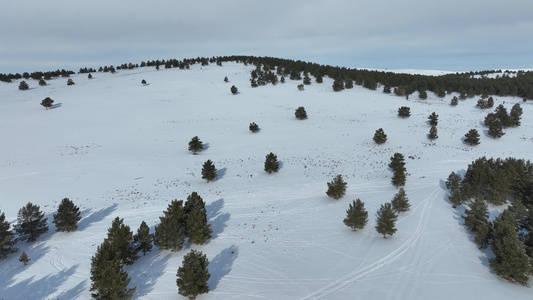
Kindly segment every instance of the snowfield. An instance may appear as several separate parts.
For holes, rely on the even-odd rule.
[[[0,209],[13,226],[19,209],[29,202],[39,205],[48,218],[49,231],[32,243],[18,242],[20,252],[0,261],[0,299],[91,299],[90,262],[113,220],[118,215],[135,232],[143,220],[153,229],[172,199],[184,199],[195,190],[204,200],[214,237],[204,246],[188,245],[180,252],[159,251],[156,247],[126,269],[131,279],[130,287],[138,286],[133,299],[186,299],[177,294],[176,273],[184,255],[194,248],[204,252],[210,261],[210,292],[197,299],[531,299],[532,289],[499,279],[487,264],[492,252],[478,249],[460,217],[465,207],[451,208],[444,183],[452,170],[463,175],[469,163],[482,156],[532,159],[533,147],[533,106],[515,97],[495,97],[495,107],[503,102],[509,112],[513,104],[520,102],[524,111],[520,127],[507,129],[499,141],[488,136],[482,122],[489,111],[475,108],[478,97],[461,101],[455,108],[448,105],[455,93],[442,99],[429,92],[429,99],[420,101],[415,93],[407,99],[360,87],[333,93],[331,79],[325,78],[322,84],[313,83],[298,92],[299,80],[252,89],[249,79],[254,66],[226,62],[222,67],[191,65],[191,70],[143,68],[106,73],[72,75],[75,85],[67,86],[67,78],[55,78],[43,87],[29,79],[30,90],[18,91],[18,83],[0,83],[0,136],[2,140],[0,162]],[[391,201],[397,190],[391,183],[392,171],[386,166],[395,151],[405,155],[408,177],[405,187],[412,209],[399,215],[396,234],[384,240],[375,230],[375,214],[381,204]],[[67,197],[80,207],[83,215],[77,232],[56,233],[52,219],[62,198]],[[363,230],[354,232],[342,223],[350,202],[360,197],[369,213],[369,222]],[[346,196],[338,201],[326,196],[327,183],[340,173],[348,184]],[[211,158],[219,172],[216,180],[208,183],[201,178],[202,163]],[[274,152],[282,165],[278,173],[269,174],[262,170],[267,153]],[[433,143],[426,138],[430,128],[426,119],[433,111],[439,115],[438,138]],[[462,143],[462,136],[473,127],[481,133],[481,145],[472,147]],[[193,156],[186,147],[193,136],[198,136],[207,148]],[[372,139],[376,129],[383,128],[389,141],[377,146]],[[295,119],[294,110],[303,105],[309,117],[302,121]],[[411,117],[403,119],[396,115],[399,106],[411,107]],[[55,100],[53,109],[45,110],[39,103],[47,96]],[[17,260],[23,250],[31,259],[27,267]],[[252,121],[261,127],[257,134],[247,130]],[[236,96],[229,92],[232,84],[240,90]],[[490,206],[492,218],[502,209]]]

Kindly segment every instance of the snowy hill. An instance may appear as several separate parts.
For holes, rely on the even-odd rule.
[[[533,108],[529,102],[521,105],[524,111],[521,127],[506,129],[506,134],[498,141],[488,136],[482,122],[488,111],[475,108],[477,98],[460,101],[456,108],[449,105],[452,94],[442,99],[429,92],[428,100],[407,99],[357,87],[337,93],[332,91],[332,80],[326,77],[321,85],[314,82],[298,92],[300,81],[250,88],[250,72],[255,67],[226,62],[222,67],[193,65],[190,70],[142,68],[111,73],[93,73],[93,80],[83,74],[70,76],[76,84],[68,87],[66,78],[55,78],[42,87],[30,79],[28,91],[18,91],[18,83],[0,83],[0,135],[2,141],[0,163],[0,209],[13,226],[19,209],[29,202],[39,205],[48,218],[50,230],[32,243],[20,242],[16,245],[32,259],[26,267],[17,260],[20,252],[0,261],[0,299],[90,299],[90,263],[98,245],[103,241],[114,217],[118,216],[135,231],[143,220],[153,229],[171,200],[184,199],[195,190],[203,197],[214,236],[205,246],[188,246],[178,253],[153,250],[125,269],[137,288],[134,299],[177,299],[176,272],[189,249],[201,250],[210,259],[210,292],[197,299],[531,299],[532,290],[498,278],[487,264],[492,252],[478,250],[460,216],[464,208],[453,209],[447,198],[445,179],[453,171],[463,174],[468,164],[480,156],[530,158],[533,148]],[[412,209],[399,215],[396,234],[384,240],[375,230],[375,214],[382,203],[391,201],[397,190],[391,183],[392,171],[386,166],[395,151],[406,156],[407,182],[405,187]],[[83,210],[78,232],[56,233],[52,220],[60,200],[67,197]],[[350,202],[358,198],[364,201],[370,220],[364,229],[355,233],[342,223]],[[346,196],[338,201],[326,197],[327,183],[341,173],[348,184]],[[217,180],[208,183],[200,177],[202,164],[210,158],[219,171]],[[262,170],[266,154],[274,152],[282,164],[278,173],[269,174]],[[433,111],[439,115],[438,140],[427,140],[427,118]],[[481,132],[481,144],[472,148],[461,141],[471,127]],[[186,144],[196,135],[208,146],[196,156],[189,153]],[[376,129],[383,128],[389,141],[377,146],[372,139]],[[508,109],[523,99],[495,97],[495,106],[503,103]],[[399,106],[410,106],[412,116],[403,120],[396,115]],[[294,110],[304,105],[309,118],[301,121],[294,118]],[[47,96],[55,100],[55,106],[47,111],[38,103]],[[251,134],[247,126],[255,121],[261,130]],[[230,93],[232,84],[239,88],[237,96]]]

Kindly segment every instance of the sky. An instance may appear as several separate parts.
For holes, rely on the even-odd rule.
[[[9,73],[68,69],[76,71],[82,67],[97,67],[161,59],[241,55],[270,56],[352,68],[443,70],[450,71],[469,71],[499,69],[533,69],[533,0],[488,1],[484,0],[330,0],[326,1],[306,0],[271,0],[262,2],[241,0],[163,0],[145,1],[135,0],[89,1],[67,0],[36,0],[4,2],[0,11],[1,40],[0,47],[0,73]]]

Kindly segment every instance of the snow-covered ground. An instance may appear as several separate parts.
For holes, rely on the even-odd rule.
[[[531,299],[532,289],[500,280],[488,266],[489,251],[479,251],[460,216],[465,208],[453,209],[448,201],[444,181],[452,171],[463,173],[469,163],[480,156],[530,158],[533,148],[533,108],[530,102],[521,105],[524,111],[521,127],[511,129],[499,140],[490,139],[481,123],[489,111],[476,108],[477,98],[460,101],[456,108],[448,105],[453,94],[441,99],[430,93],[428,100],[418,100],[415,94],[407,99],[359,87],[335,93],[329,77],[298,92],[299,81],[253,88],[249,84],[251,66],[226,62],[223,67],[193,65],[191,70],[142,68],[133,70],[119,70],[116,74],[94,73],[90,81],[85,74],[71,76],[76,84],[68,87],[65,78],[51,79],[44,88],[29,79],[30,90],[18,91],[18,83],[0,83],[0,136],[1,140],[0,175],[0,209],[11,223],[15,224],[18,210],[28,202],[39,205],[47,215],[50,230],[33,243],[20,242],[17,246],[32,259],[26,267],[18,261],[20,252],[0,261],[0,299],[90,299],[90,261],[98,246],[104,239],[113,219],[118,215],[135,232],[143,220],[153,229],[171,199],[184,199],[196,190],[205,202],[214,237],[204,246],[188,245],[183,251],[173,253],[154,249],[126,269],[137,289],[134,299],[181,299],[177,292],[176,271],[191,248],[203,251],[210,261],[210,292],[199,299]],[[408,175],[406,188],[412,210],[399,216],[396,234],[385,240],[375,230],[375,214],[381,204],[391,201],[397,190],[390,182],[393,173],[386,166],[395,151],[405,155]],[[61,198],[69,197],[83,211],[78,232],[56,234],[52,219]],[[369,212],[369,222],[364,230],[355,233],[342,223],[349,203],[360,197]],[[337,201],[326,196],[327,184],[338,173],[348,182],[347,196]],[[210,158],[220,174],[216,181],[208,183],[201,179],[201,165]],[[265,156],[274,151],[281,163],[280,173],[270,174],[263,171]],[[426,136],[430,128],[426,119],[433,111],[439,115],[438,139],[431,143]],[[475,147],[462,144],[462,137],[472,127],[481,132],[481,144]],[[198,136],[208,148],[194,156],[186,149],[193,136]],[[379,147],[371,139],[378,128],[383,128],[389,140]],[[504,103],[508,110],[522,99],[495,97],[495,106]],[[296,120],[294,110],[303,105],[309,117],[305,121]],[[400,106],[411,107],[411,118],[403,119],[396,115]],[[39,104],[47,96],[55,101],[54,109],[46,110]],[[252,134],[247,127],[253,121],[262,129]],[[231,85],[238,86],[239,94],[230,94]],[[143,87],[142,78],[150,84]],[[231,82],[222,82],[225,75]]]

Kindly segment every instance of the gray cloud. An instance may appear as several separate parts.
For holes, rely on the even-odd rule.
[[[452,0],[446,1],[424,0],[372,0],[288,1],[272,0],[262,3],[242,0],[172,1],[168,0],[142,1],[137,0],[83,1],[52,0],[46,1],[27,0],[4,3],[0,15],[2,47],[0,47],[0,73],[66,68],[92,67],[154,59],[243,54],[289,58],[350,67],[401,68],[414,68],[464,70],[502,68],[533,68],[533,56],[529,54],[532,47],[533,19],[528,15],[533,9],[533,2],[526,0],[514,0],[491,2],[476,0]]]

